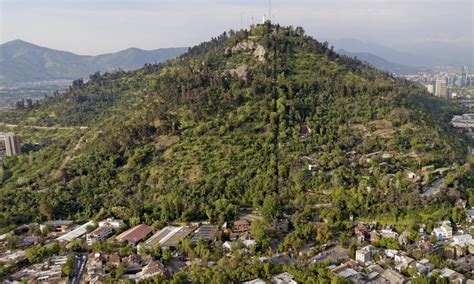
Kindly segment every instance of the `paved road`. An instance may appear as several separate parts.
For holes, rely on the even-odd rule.
[[[72,284],[80,284],[84,274],[86,270],[87,259],[87,255],[85,254],[79,254],[75,256],[73,277],[71,281]]]

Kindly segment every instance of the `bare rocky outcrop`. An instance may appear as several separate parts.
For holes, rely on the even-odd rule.
[[[261,62],[265,62],[265,56],[266,52],[265,48],[261,45],[252,41],[243,41],[241,42],[240,42],[229,50],[226,50],[226,54],[227,53],[235,54],[244,51],[250,50],[254,50],[253,55],[255,58]]]
[[[239,78],[246,79],[247,77],[247,69],[248,69],[247,65],[243,64],[239,65],[236,68],[232,69],[229,70],[229,73],[233,75],[237,75]]]

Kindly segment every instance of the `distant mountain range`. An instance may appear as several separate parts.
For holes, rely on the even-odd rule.
[[[330,44],[334,46],[336,50],[344,50],[350,53],[360,53],[371,54],[402,66],[421,67],[433,67],[439,65],[474,65],[473,59],[472,46],[460,46],[444,43],[427,43],[414,45],[405,49],[409,51],[401,51],[375,43],[365,42],[355,39],[347,39],[329,40]]]
[[[119,52],[92,56],[79,55],[69,52],[56,50],[40,46],[20,40],[15,40],[0,45],[0,84],[5,85],[14,83],[49,80],[87,78],[89,75],[98,71],[103,72],[112,71],[119,68],[126,70],[142,67],[146,63],[162,62],[180,55],[187,51],[187,48],[182,47],[178,48],[164,48],[152,50],[144,50],[136,48],[130,48]]]
[[[363,52],[350,52],[343,49],[339,49],[336,51],[340,54],[355,58],[364,61],[377,68],[388,72],[400,75],[411,74],[416,73],[414,72],[420,71],[427,68],[416,67],[405,65],[398,64],[387,60],[371,53]]]

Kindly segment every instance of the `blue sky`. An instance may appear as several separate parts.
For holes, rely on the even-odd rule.
[[[0,0],[0,42],[6,42],[17,38],[52,48],[66,50],[82,54],[95,54],[113,52],[133,46],[145,49],[178,46],[190,46],[209,39],[225,30],[241,28],[241,16],[245,27],[252,23],[252,15],[255,22],[260,22],[262,17],[268,10],[268,0],[255,1],[247,0],[240,1],[226,0],[134,0]],[[474,9],[472,0],[283,0],[272,0],[272,18],[284,25],[303,26],[308,33],[319,39],[328,40],[344,38],[352,38],[374,42],[399,48],[407,47],[418,43],[439,42],[473,46],[473,19]]]

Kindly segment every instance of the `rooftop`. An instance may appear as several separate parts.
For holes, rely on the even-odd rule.
[[[218,228],[217,226],[213,225],[203,225],[194,232],[194,235],[191,241],[193,242],[193,243],[198,241],[198,239],[202,238],[207,242],[209,242],[213,240],[217,232]]]
[[[77,238],[78,238],[87,233],[87,227],[92,225],[95,223],[92,221],[90,221],[86,223],[67,233],[57,238],[57,240],[62,241],[67,241],[69,242]]]
[[[145,224],[140,224],[122,233],[118,236],[116,238],[117,240],[122,241],[127,241],[131,243],[136,243],[143,239],[149,234],[152,232],[152,228],[149,226]]]
[[[161,247],[173,247],[177,245],[181,241],[192,232],[191,228],[184,226],[177,227],[173,226],[167,226],[156,233],[144,243],[149,246],[153,246],[159,243]]]

